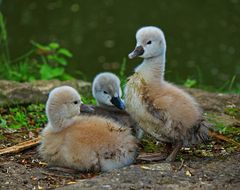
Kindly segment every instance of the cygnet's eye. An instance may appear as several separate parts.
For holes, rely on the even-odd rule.
[[[109,94],[105,91],[103,91],[104,94]]]
[[[78,104],[79,101],[74,101],[73,104]]]
[[[152,41],[148,41],[147,43],[148,45],[152,43]]]

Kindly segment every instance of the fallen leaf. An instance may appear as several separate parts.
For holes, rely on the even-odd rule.
[[[67,183],[68,185],[77,183],[73,181],[71,181]]]
[[[47,163],[43,162],[40,161],[39,164],[42,165],[47,165]]]
[[[192,175],[190,171],[188,169],[185,173],[187,177],[188,176],[191,177]]]
[[[143,165],[139,166],[143,169],[151,170],[151,168]]]

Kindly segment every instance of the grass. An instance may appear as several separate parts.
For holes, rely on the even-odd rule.
[[[0,129],[2,128],[16,130],[23,129],[30,130],[34,130],[37,128],[43,128],[47,122],[47,117],[45,113],[45,104],[39,104],[19,105],[15,105],[12,107],[0,107]],[[96,100],[91,96],[82,96],[82,100],[84,104],[89,104],[96,105]]]
[[[240,142],[240,130],[239,126],[235,125],[233,125],[235,124],[230,122],[226,120],[225,119],[225,118],[220,115],[220,116],[213,113],[208,113],[207,116],[208,121],[213,124],[214,128],[221,134],[229,136],[229,137],[234,139],[235,141]],[[224,113],[235,118],[235,116],[239,115],[240,113],[240,112],[239,108],[236,108],[237,110],[232,111],[232,109],[226,108]]]
[[[224,111],[227,115],[234,116],[235,117],[239,117],[240,113],[240,108],[233,106],[228,106],[230,107],[226,107]]]
[[[18,130],[16,129],[24,128],[29,130],[37,128],[43,127],[47,121],[47,119],[45,113],[45,105],[41,104],[29,104],[31,105],[23,106],[25,105],[20,106],[4,108],[0,108],[0,124],[1,128],[8,128]]]
[[[97,104],[97,103],[95,99],[91,96],[90,97],[82,96],[81,95],[81,99],[84,104],[98,105]]]
[[[141,142],[143,149],[144,152],[149,153],[159,152],[163,147],[161,143],[160,145],[157,140],[148,135],[145,135],[143,139],[142,138]]]
[[[127,77],[125,73],[126,71],[126,58],[123,58],[123,59],[122,63],[120,67],[119,76],[118,74],[121,83],[121,87],[123,92],[124,92],[124,89],[127,82]]]
[[[197,88],[202,89],[208,91],[216,92],[227,93],[231,93],[240,94],[240,83],[239,85],[236,81],[237,76],[235,74],[230,80],[225,82],[222,86],[215,88],[217,87],[208,86],[204,85],[200,82],[200,78],[198,81],[198,79],[188,78],[183,82],[183,86],[187,88]]]

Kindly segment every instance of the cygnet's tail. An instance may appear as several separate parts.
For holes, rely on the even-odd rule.
[[[198,144],[204,142],[202,143],[207,143],[209,140],[209,132],[212,131],[213,131],[212,125],[204,120],[205,119],[202,119],[198,121],[191,130],[188,131],[188,137],[184,143],[185,146],[189,146]]]
[[[232,139],[229,138],[217,132],[214,128],[214,126],[203,119],[202,119],[193,127],[193,131],[191,131],[190,139],[188,139],[188,146],[190,145],[194,145],[204,142],[202,143],[206,143],[210,140],[210,136],[211,137],[228,142],[237,145],[239,148],[240,146],[240,144]]]

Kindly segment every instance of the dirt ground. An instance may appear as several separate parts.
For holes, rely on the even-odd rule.
[[[0,188],[3,189],[43,189],[56,188],[56,187],[74,183],[78,179],[84,179],[93,177],[96,174],[67,173],[55,170],[48,169],[45,163],[40,160],[37,152],[37,148],[23,152],[22,153],[9,156],[2,156],[0,159]]]
[[[75,171],[64,170],[57,168],[50,168],[42,161],[37,152],[37,147],[16,154],[0,156],[0,189],[50,189],[75,184],[68,188],[78,189],[81,187],[84,189],[97,189],[109,179],[109,185],[100,189],[158,189],[162,187],[167,189],[171,189],[189,187],[189,189],[208,189],[207,187],[211,187],[210,189],[237,189],[240,185],[240,152],[239,147],[229,142],[224,142],[220,140],[214,139],[208,144],[189,149],[182,149],[176,162],[170,164],[163,162],[152,163],[137,162],[135,165],[104,174],[82,173]],[[224,110],[230,106],[240,109],[240,97],[237,95],[224,95],[191,90],[190,93],[194,95],[203,107],[209,117],[212,113],[218,122],[220,117],[227,126],[234,126],[236,130],[240,127],[238,115],[234,116],[227,114]],[[32,134],[21,139],[20,131],[14,132],[16,136],[10,137],[1,142],[1,148],[7,147],[16,144],[16,138],[19,137],[18,142],[30,139],[37,135],[39,131],[32,132]],[[162,144],[152,139],[143,140],[143,146],[147,146],[154,145],[154,148],[150,147],[152,153],[161,150]],[[155,163],[168,168],[161,170],[162,172],[155,173],[159,170],[150,170]],[[232,135],[230,133],[227,137],[239,139],[239,134]],[[116,184],[112,179],[117,176],[121,176]],[[143,152],[149,149],[142,148],[141,151]],[[5,135],[10,135],[7,131]],[[147,142],[150,141],[150,145]],[[219,184],[222,186],[217,186]]]
[[[50,189],[72,184],[76,184],[77,186],[79,180],[84,179],[84,184],[88,178],[88,183],[97,176],[98,182],[96,185],[94,182],[92,189],[99,187],[107,181],[105,180],[115,177],[128,179],[128,183],[129,187],[136,187],[135,190],[141,187],[148,187],[148,189],[156,189],[152,187],[163,185],[173,184],[178,185],[183,179],[190,180],[191,184],[195,184],[207,183],[213,185],[221,185],[222,188],[216,188],[219,189],[224,189],[224,187],[230,187],[234,189],[240,185],[240,152],[236,151],[230,154],[224,151],[220,150],[214,156],[210,154],[208,156],[198,155],[196,149],[194,152],[183,150],[181,152],[181,160],[170,164],[163,162],[138,162],[133,166],[118,171],[118,175],[116,172],[104,174],[82,173],[75,171],[67,171],[57,170],[60,168],[48,168],[46,164],[40,160],[35,148],[24,152],[23,153],[10,156],[3,156],[0,160],[0,189],[45,189]],[[150,168],[156,164],[160,164],[168,166],[168,169],[163,169],[164,175],[155,174],[155,170]],[[153,175],[160,175],[159,180],[162,182],[154,183]],[[117,186],[116,183],[108,182],[114,190]],[[142,184],[135,181],[138,175],[139,180],[144,180]],[[140,167],[142,170],[139,175],[135,170],[139,170]],[[151,181],[148,183],[144,183],[145,178]],[[120,189],[124,189],[122,185],[118,184]],[[121,172],[129,172],[125,175]],[[106,178],[106,175],[112,177]],[[102,177],[105,181],[101,181]]]
[[[171,190],[175,189],[182,190],[195,190],[199,189],[210,190],[232,190],[230,189],[238,190],[240,186],[240,175],[239,177],[240,168],[239,161],[240,157],[239,153],[219,159],[214,158],[191,160],[184,162],[176,162],[171,164],[162,162],[141,165],[134,165],[107,173],[101,175],[89,180],[81,180],[76,184],[59,188],[59,190],[79,190],[77,189],[94,190],[102,189],[105,190],[121,190],[129,189],[133,190],[144,189],[149,189],[160,190],[158,189]]]

